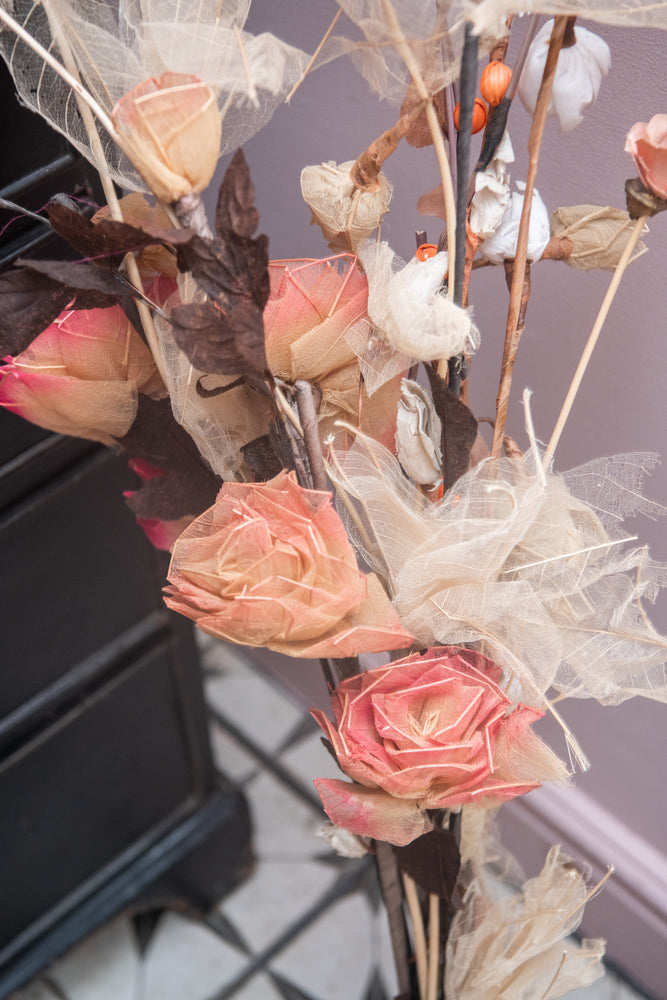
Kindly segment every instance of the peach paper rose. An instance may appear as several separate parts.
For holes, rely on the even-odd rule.
[[[565,766],[528,727],[544,713],[522,705],[514,707],[499,686],[501,668],[481,654],[461,647],[432,648],[423,656],[417,654],[343,681],[332,696],[335,725],[319,710],[312,713],[333,746],[341,768],[356,784],[333,779],[314,780],[330,820],[356,834],[404,846],[433,827],[427,810],[456,807],[479,800],[494,805],[538,787],[543,779],[562,780],[566,775]]]
[[[303,657],[338,657],[410,646],[413,639],[402,630],[395,612],[376,578],[359,573],[352,547],[327,493],[300,488],[292,474],[283,471],[268,483],[250,484],[224,483],[214,505],[188,526],[174,545],[165,599],[168,606],[194,620],[205,633],[245,645],[264,646],[288,655]]]
[[[625,151],[632,155],[640,179],[647,188],[661,199],[667,199],[667,114],[657,114],[647,123],[641,122],[634,124],[626,138]]]
[[[95,440],[110,445],[128,432],[136,416],[139,391],[157,398],[164,396],[165,390],[149,350],[136,332],[119,306],[104,309],[65,311],[21,353],[0,369],[0,404],[33,423],[55,432]]]

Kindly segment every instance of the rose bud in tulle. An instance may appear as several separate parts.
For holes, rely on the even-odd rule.
[[[300,488],[292,474],[282,472],[269,482],[256,484],[224,483],[213,506],[190,524],[174,545],[165,599],[168,606],[194,620],[205,633],[245,645],[262,646],[298,657],[339,657],[406,647],[412,644],[376,577],[358,571],[355,555],[328,493]]]
[[[221,138],[221,119],[215,95],[211,88],[194,74],[165,72],[158,79],[150,78],[135,87],[117,102],[111,114],[112,121],[118,131],[122,148],[158,199],[165,202],[173,202],[189,193],[202,191],[212,179],[219,155]]]
[[[644,186],[660,198],[667,199],[667,114],[657,114],[647,123],[639,122],[632,127],[626,138],[625,151],[632,155],[638,175]]]
[[[0,370],[0,404],[35,424],[55,432],[95,440],[110,445],[128,432],[136,416],[139,391],[158,399],[166,393],[149,350],[134,329],[119,306],[109,308],[64,312],[18,356],[7,359],[8,364]]]
[[[480,653],[461,647],[431,648],[424,656],[414,655],[343,681],[332,696],[335,724],[319,710],[312,713],[332,744],[341,768],[356,784],[326,778],[315,781],[330,820],[356,834],[405,845],[432,827],[427,810],[458,807],[471,802],[494,805],[538,787],[543,779],[563,780],[567,775],[566,767],[529,728],[544,713],[520,704],[514,707],[499,685],[502,669]]]

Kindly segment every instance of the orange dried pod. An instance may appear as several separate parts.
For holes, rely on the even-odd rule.
[[[512,69],[503,62],[495,61],[491,61],[484,69],[481,75],[480,82],[480,91],[482,96],[489,105],[494,106],[498,105],[503,99],[512,76]]]
[[[425,243],[420,245],[416,251],[416,255],[419,261],[423,262],[435,256],[438,251],[437,245]]]
[[[485,127],[488,117],[486,104],[479,98],[475,98],[472,122],[472,133],[474,134],[480,131]],[[459,122],[460,106],[458,103],[454,110],[454,122],[457,132],[459,129]]]

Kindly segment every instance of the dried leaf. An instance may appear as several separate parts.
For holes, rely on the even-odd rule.
[[[201,288],[211,297],[227,301],[236,298],[245,298],[253,302],[260,312],[264,307],[270,292],[268,272],[268,237],[261,235],[253,240],[230,233],[227,238],[206,240],[192,232],[178,248],[179,267],[183,271],[191,271]]]
[[[444,468],[444,489],[449,489],[468,469],[470,462],[470,454],[477,436],[477,421],[467,406],[451,392],[446,383],[432,367],[425,366],[430,381],[434,404],[442,424],[442,435],[441,444]]]
[[[268,368],[264,346],[264,330],[261,313],[251,302],[241,300],[226,311],[208,299],[202,303],[178,306],[173,309],[171,317],[175,342],[195,367],[206,372],[224,374],[264,373]]]
[[[279,445],[275,439],[275,435],[267,434],[252,441],[245,445],[241,449],[245,462],[253,472],[257,481],[265,481],[276,476],[285,465],[280,456]]]
[[[169,399],[155,401],[140,393],[137,417],[128,434],[117,443],[133,457],[142,459],[165,471],[165,475],[150,479],[127,500],[128,504],[137,517],[174,520],[187,515],[197,516],[213,504],[222,481],[203,462],[191,438],[177,423],[172,414]]]
[[[75,249],[86,257],[109,260],[120,259],[129,251],[138,251],[149,245],[163,241],[133,225],[109,219],[102,219],[94,223],[79,212],[70,208],[60,201],[54,201],[49,204],[47,211],[53,229]]]
[[[412,120],[409,128],[405,134],[406,141],[413,147],[422,148],[433,144],[432,134],[426,117],[426,113],[423,104],[417,93],[414,83],[410,83],[401,107],[401,116],[409,115],[422,105],[422,109]],[[445,136],[447,135],[447,125],[444,89],[433,95],[433,104],[435,108],[440,126]]]
[[[451,899],[457,880],[461,862],[460,855],[456,839],[450,831],[445,829],[436,829],[423,835],[405,846],[394,848],[400,870],[407,874],[423,889],[430,894],[435,894],[446,901]]]
[[[43,274],[38,274],[24,268],[14,268],[0,275],[0,296],[3,306],[4,315],[11,318],[11,322],[3,322],[0,334],[0,355],[10,355],[15,356],[23,352],[29,345],[66,307],[73,295],[72,290]]]
[[[71,297],[76,297],[74,308],[81,309],[103,308],[130,300],[133,290],[123,278],[116,274],[102,269],[86,262],[79,262],[40,260],[20,260],[16,261],[16,266],[47,277],[69,289]]]
[[[216,232],[224,239],[231,232],[240,237],[251,238],[259,222],[259,213],[254,204],[255,189],[250,177],[248,166],[242,149],[238,149],[234,155],[224,176],[220,189],[216,208],[215,223]]]

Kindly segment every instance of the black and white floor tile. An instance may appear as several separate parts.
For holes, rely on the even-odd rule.
[[[139,922],[120,917],[53,964],[42,976],[12,996],[11,1000],[389,1000],[397,992],[385,916],[380,903],[375,871],[370,859],[340,859],[317,834],[324,820],[312,782],[314,776],[336,776],[336,767],[320,744],[319,729],[305,711],[271,677],[253,667],[240,650],[207,640],[202,643],[213,750],[220,769],[245,790],[253,818],[256,865],[247,879],[221,902],[205,924],[174,912],[162,912]],[[610,973],[592,987],[569,995],[574,1000],[641,1000],[636,994]]]

